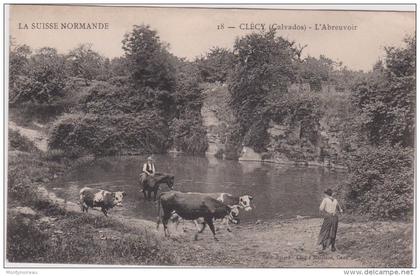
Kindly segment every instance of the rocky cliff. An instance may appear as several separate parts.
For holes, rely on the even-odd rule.
[[[343,165],[342,158],[342,152],[340,141],[342,134],[342,126],[341,121],[346,112],[345,112],[347,97],[344,93],[324,89],[320,95],[324,108],[322,117],[315,122],[311,122],[308,128],[308,122],[302,121],[295,121],[286,119],[281,123],[270,120],[267,131],[269,135],[269,141],[264,152],[257,152],[252,148],[243,146],[239,158],[242,161],[248,161],[252,160],[303,165],[323,165],[329,167],[339,167]],[[211,155],[218,155],[223,158],[223,156],[218,153],[226,151],[226,137],[227,131],[235,125],[235,117],[229,106],[229,92],[226,84],[215,83],[217,84],[206,84],[204,87],[204,100],[201,112],[204,124],[207,130],[207,137],[209,142],[209,146],[206,154]]]

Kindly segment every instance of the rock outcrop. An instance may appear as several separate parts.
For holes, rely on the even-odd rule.
[[[336,114],[338,109],[333,106],[328,107],[329,101],[341,101],[340,104],[343,104],[343,99],[337,99],[344,96],[335,91],[331,92],[326,91],[321,98],[325,105],[327,110],[324,110],[324,114],[319,121],[296,121],[285,119],[283,123],[275,122],[271,119],[267,131],[269,135],[269,141],[266,147],[266,151],[259,153],[249,147],[243,146],[238,160],[243,161],[261,161],[302,165],[322,165],[328,167],[332,167],[341,168],[342,163],[341,160],[340,135],[342,135],[342,130],[340,127],[340,114]],[[234,125],[236,119],[229,105],[229,101],[230,97],[227,85],[218,83],[213,84],[207,84],[204,88],[204,100],[201,112],[204,124],[207,130],[207,137],[209,142],[209,146],[206,154],[213,156],[226,151],[226,134],[230,127]],[[223,153],[217,157],[224,157]]]

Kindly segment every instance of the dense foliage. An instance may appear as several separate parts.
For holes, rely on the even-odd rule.
[[[325,58],[327,57],[321,55],[319,59],[312,57],[308,57],[303,60],[300,64],[300,73],[301,81],[305,82],[309,84],[311,90],[317,92],[321,91],[322,87],[322,84],[329,81],[331,76],[334,69],[334,63],[331,59]]]
[[[399,144],[405,147],[409,146],[414,147],[415,108],[415,89],[416,85],[415,72],[415,63],[416,57],[415,52],[416,46],[414,38],[406,40],[406,48],[386,48],[387,54],[384,63],[380,62],[376,65],[371,73],[361,82],[356,85],[354,92],[354,101],[361,111],[361,116],[359,117],[361,129],[366,133],[369,143],[375,145],[380,145],[384,143]]]
[[[132,31],[126,34],[122,42],[128,66],[130,69],[130,78],[136,88],[140,88],[149,87],[157,90],[171,92],[174,90],[176,84],[174,68],[170,61],[170,55],[167,50],[168,46],[160,41],[160,39],[156,32],[146,25],[139,26],[135,25]]]
[[[204,154],[208,146],[208,142],[206,136],[207,132],[203,125],[203,120],[201,114],[201,110],[203,103],[202,89],[199,85],[200,81],[200,77],[197,67],[191,63],[183,61],[179,61],[178,63],[176,91],[175,95],[176,113],[175,117],[171,123],[170,130],[170,136],[172,140],[173,147],[178,150],[191,154],[198,155]]]
[[[349,161],[349,166],[350,176],[345,191],[347,207],[359,213],[367,214],[374,218],[384,218],[403,219],[408,217],[413,214],[414,192],[414,176],[413,161],[414,153],[412,148],[403,148],[398,146],[385,145],[378,147],[365,147],[356,152]]]
[[[355,152],[349,163],[349,171],[351,176],[347,188],[346,197],[349,207],[358,212],[365,212],[374,217],[397,218],[405,218],[408,214],[412,214],[413,207],[414,175],[414,160],[415,104],[415,38],[407,38],[405,48],[386,48],[386,55],[384,63],[380,62],[376,64],[371,73],[362,81],[355,86],[353,100],[358,112],[355,117],[354,124],[358,134],[357,140],[360,148]]]
[[[66,76],[64,72],[64,57],[58,54],[55,49],[46,47],[39,49],[36,53],[31,55],[30,49],[26,46],[22,46],[13,51],[11,55],[10,68],[11,72],[16,72],[10,80],[10,104],[16,104],[25,102],[44,103],[51,103],[63,96],[63,92]]]
[[[215,47],[208,52],[205,57],[202,57],[196,61],[200,72],[200,76],[203,81],[212,83],[213,82],[226,82],[233,67],[235,63],[235,57],[233,53],[227,49]]]
[[[299,139],[305,139],[314,146],[317,142],[317,134],[319,121],[321,114],[321,105],[314,91],[319,91],[323,80],[327,80],[332,69],[332,61],[323,57],[317,59],[309,57],[304,60],[300,60],[300,50],[295,44],[280,37],[276,37],[274,32],[269,32],[262,34],[251,34],[237,40],[234,45],[235,61],[235,66],[229,81],[229,87],[231,94],[231,105],[238,121],[240,135],[234,135],[240,140],[235,143],[241,143],[246,146],[252,147],[258,152],[264,152],[269,142],[268,130],[270,121],[291,125],[301,124]],[[296,91],[291,90],[289,86],[294,82],[309,82],[312,92],[305,93],[300,88]]]
[[[148,26],[134,26],[132,31],[126,34],[122,43],[126,55],[122,58],[114,59],[109,62],[91,50],[90,45],[83,45],[73,50],[67,55],[68,65],[70,69],[71,80],[80,79],[89,81],[88,85],[79,84],[72,81],[67,88],[68,95],[72,94],[79,101],[70,114],[62,116],[53,124],[49,141],[49,149],[59,149],[64,151],[66,155],[76,157],[84,154],[107,155],[115,154],[164,152],[172,146],[190,154],[203,154],[207,147],[206,132],[203,126],[200,112],[202,104],[199,85],[199,74],[196,67],[185,61],[173,57],[167,50],[167,45],[161,42],[157,33]],[[100,81],[105,76],[110,76],[106,81]]]
[[[274,31],[269,33],[248,35],[236,41],[234,47],[234,52],[236,56],[236,65],[229,83],[230,92],[232,93],[231,105],[235,112],[242,128],[248,129],[252,123],[263,120],[262,113],[268,94],[275,91],[279,94],[286,93],[288,82],[293,79],[293,57],[294,59],[292,44],[280,37],[275,37]]]
[[[109,155],[133,153],[160,153],[165,151],[168,147],[167,142],[168,133],[165,132],[166,129],[165,124],[160,117],[153,113],[137,113],[138,117],[126,114],[99,115],[93,114],[77,114],[65,115],[57,120],[52,128],[50,136],[49,145],[50,149],[61,149],[71,157],[75,157],[87,154],[104,155]]]
[[[106,69],[106,59],[92,49],[92,44],[83,44],[78,47],[70,51],[66,57],[66,63],[69,76],[71,76],[86,79],[84,80],[90,81],[94,79],[98,79],[101,74],[105,74]]]

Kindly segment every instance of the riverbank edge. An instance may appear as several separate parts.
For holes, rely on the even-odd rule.
[[[304,167],[311,167],[313,168],[318,167],[334,171],[339,171],[344,172],[348,171],[348,167],[332,163],[325,164],[320,162],[307,160],[297,161],[293,161],[285,159],[259,159],[241,158],[241,157],[237,160],[231,160],[229,161],[246,162],[250,162],[265,163],[285,166]],[[113,156],[144,156],[148,154],[136,152],[130,151],[132,152],[124,152],[123,154],[115,155]],[[164,153],[157,153],[159,154],[182,155],[189,155],[181,151],[173,150],[169,150]],[[203,157],[210,159],[219,159],[214,154],[206,153],[198,156]],[[97,158],[103,157],[107,156],[97,156]],[[152,153],[147,155],[153,155]],[[229,160],[227,159],[221,159],[224,160]]]
[[[282,165],[300,167],[322,167],[331,170],[343,171],[347,171],[347,167],[332,163],[327,163],[327,164],[315,161],[305,160],[296,161],[285,159],[276,158],[276,159],[249,158],[241,156],[237,161],[240,162],[255,162],[275,164]],[[47,138],[46,134],[36,130],[30,128],[19,126],[15,123],[13,121],[9,121],[9,128],[19,131],[21,135],[22,135],[35,144],[35,145],[41,152],[48,153]],[[144,153],[133,151],[125,151],[120,154],[115,156],[138,156],[145,155]],[[172,148],[164,152],[158,154],[187,154],[181,151]],[[215,155],[208,152],[205,152],[203,156],[207,158],[217,158]],[[90,157],[90,154],[85,156],[80,156],[77,158],[83,158]],[[105,156],[96,156],[99,157],[107,157]],[[40,145],[41,141],[44,144]]]

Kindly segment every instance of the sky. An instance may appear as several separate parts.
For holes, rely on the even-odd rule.
[[[300,45],[307,45],[303,52],[303,57],[324,55],[334,60],[343,62],[344,65],[353,70],[370,70],[375,62],[383,55],[385,46],[402,46],[404,37],[415,34],[415,12],[341,11],[241,9],[176,8],[128,7],[68,6],[16,5],[9,8],[9,34],[17,44],[26,44],[35,49],[46,46],[55,48],[61,53],[65,53],[83,43],[91,43],[93,49],[103,55],[111,58],[123,55],[122,42],[124,34],[132,30],[133,25],[147,24],[157,31],[162,41],[169,43],[171,52],[178,57],[185,57],[191,60],[204,54],[214,47],[232,48],[236,38],[255,32],[260,32],[254,27],[261,28],[263,23],[265,31],[270,26],[301,26],[301,30],[278,30],[277,34]],[[108,30],[63,30],[60,24],[79,23],[96,23],[108,23]],[[59,29],[32,29],[32,23],[57,23]],[[350,26],[352,30],[321,30],[324,25],[328,28],[328,24],[332,26]],[[24,29],[26,23],[29,29]]]

